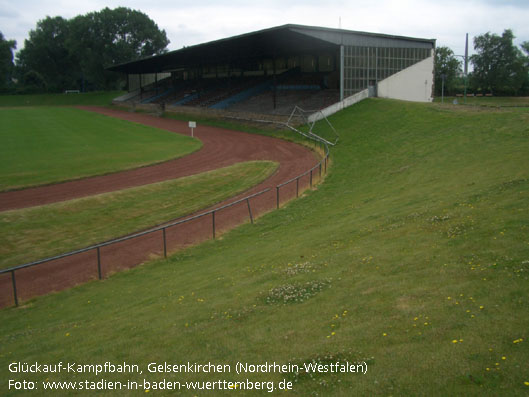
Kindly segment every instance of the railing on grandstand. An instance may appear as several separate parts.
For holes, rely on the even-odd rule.
[[[188,218],[170,223],[161,225],[123,237],[111,240],[66,253],[5,269],[0,270],[0,275],[10,273],[13,293],[13,299],[15,306],[19,306],[19,301],[15,273],[20,270],[40,265],[44,263],[49,262],[94,250],[97,258],[97,275],[99,280],[103,279],[101,264],[101,248],[157,232],[162,231],[163,250],[164,258],[167,258],[167,247],[166,230],[172,227],[211,215],[211,235],[214,240],[216,237],[216,213],[222,210],[246,201],[250,221],[253,225],[254,219],[254,215],[251,208],[250,199],[260,196],[272,189],[268,188],[228,204]],[[296,181],[296,197],[299,197],[300,189],[299,185],[300,179],[307,175],[310,175],[310,187],[312,190],[313,184],[313,173],[318,168],[320,180],[323,171],[326,175],[329,155],[329,150],[326,142],[310,137],[322,145],[325,152],[323,159],[315,166],[294,178],[276,186],[276,208],[280,207],[280,189]]]

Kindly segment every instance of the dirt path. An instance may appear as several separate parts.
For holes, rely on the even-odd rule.
[[[317,164],[318,160],[313,152],[299,145],[273,138],[199,125],[195,130],[195,134],[203,143],[202,149],[186,157],[156,165],[108,175],[0,194],[0,211],[50,203],[186,176],[222,167],[242,161],[257,160],[272,160],[281,163],[278,171],[264,182],[241,194],[216,205],[212,209],[267,188],[272,188],[269,192],[250,201],[252,213],[255,217],[276,207],[276,185],[297,176]],[[97,252],[93,250],[87,252],[25,269],[16,272],[16,281],[19,300],[23,301],[35,296],[64,289],[98,277]],[[102,276],[134,266],[151,258],[163,255],[163,239],[161,231],[105,247],[100,250]],[[167,248],[169,252],[212,238],[212,216],[207,216],[166,230]],[[187,123],[163,118],[99,107],[83,107],[83,109],[179,133],[188,131]],[[216,235],[249,220],[248,203],[244,202],[217,213],[215,219]],[[0,308],[14,304],[11,274],[0,275]],[[281,201],[294,197],[296,193],[296,182],[281,189]],[[309,175],[300,180],[300,191],[309,185]]]

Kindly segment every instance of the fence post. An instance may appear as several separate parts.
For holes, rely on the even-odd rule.
[[[312,190],[313,181],[312,168],[310,171],[310,187]]]
[[[97,256],[98,274],[98,275],[100,281],[102,279],[101,266],[100,251],[100,247],[97,247]]]
[[[296,178],[296,196],[298,199],[299,195],[299,178],[300,177]]]
[[[212,234],[214,240],[215,238],[215,211],[212,211]]]
[[[321,180],[322,174],[322,162],[320,162],[319,165],[319,177]]]
[[[276,200],[277,204],[276,208],[279,209],[279,186],[276,186]]]
[[[15,275],[15,271],[14,270],[12,271],[11,272],[12,279],[13,293],[15,305],[16,306],[18,307],[18,299],[17,292]]]
[[[164,228],[162,229],[163,233],[163,246],[164,254],[164,258],[167,258],[167,253],[166,236],[166,228]]]
[[[250,202],[249,204],[249,199],[246,199],[247,204],[250,218],[252,225],[253,223],[253,216],[251,211]]]

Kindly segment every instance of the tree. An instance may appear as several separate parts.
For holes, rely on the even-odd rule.
[[[529,55],[529,41],[527,41],[521,44],[522,49],[527,53],[528,57]]]
[[[50,91],[59,91],[76,88],[76,80],[75,76],[76,60],[67,47],[67,41],[70,29],[68,21],[61,17],[50,18],[49,16],[38,22],[35,30],[30,31],[29,38],[25,40],[24,48],[17,55],[17,65],[20,69],[20,74],[23,76],[31,72],[36,72],[45,82]],[[36,87],[43,86],[38,84]]]
[[[442,85],[442,75],[446,76],[444,84],[445,94],[453,94],[457,83],[457,78],[461,71],[461,61],[455,58],[453,51],[450,48],[441,46],[441,47],[436,48],[435,55],[435,89],[437,95],[441,95]]]
[[[119,76],[114,73],[106,71],[105,67],[118,63],[126,62],[144,57],[163,53],[169,41],[165,34],[146,14],[122,7],[112,10],[106,8],[98,12],[93,12],[67,20],[61,17],[47,17],[37,23],[36,29],[31,31],[23,49],[17,54],[17,64],[20,68],[20,76],[30,76],[29,81],[35,82],[35,76],[40,76],[45,84],[32,84],[32,89],[45,86],[50,91],[56,92],[72,89],[88,90],[95,89],[111,89],[119,87]]]
[[[488,33],[475,37],[474,42],[474,48],[477,53],[470,58],[474,66],[473,77],[473,81],[483,90],[489,91],[496,95],[518,95],[527,84],[528,77],[527,60],[518,47],[513,44],[514,36],[512,30],[508,29],[503,32],[502,37],[495,34]]]
[[[106,8],[98,12],[94,12],[74,18],[71,22],[71,32],[69,46],[72,51],[80,55],[80,68],[86,81],[96,89],[117,88],[116,84],[118,76],[112,72],[105,71],[105,67],[163,53],[169,43],[164,30],[159,30],[158,26],[144,13],[122,7],[112,10]]]
[[[33,93],[37,93],[47,91],[47,84],[45,80],[42,75],[37,72],[33,70],[26,72],[22,77],[22,89],[18,92],[26,94]]]
[[[529,41],[526,41],[521,44],[521,48],[524,53],[525,51],[525,60],[527,69],[529,70]]]
[[[525,51],[525,61],[526,79],[521,89],[521,95],[529,95],[529,41],[526,41],[521,44],[521,48],[524,53]]]
[[[13,56],[13,52],[16,48],[16,41],[12,40],[8,40],[4,38],[2,32],[0,32],[0,91],[4,91],[9,88],[12,84],[12,78],[14,69]]]

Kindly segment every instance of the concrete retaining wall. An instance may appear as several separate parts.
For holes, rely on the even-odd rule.
[[[118,103],[121,102],[124,102],[136,96],[139,96],[140,94],[140,90],[136,90],[127,93],[121,96],[115,98],[112,100]]]
[[[368,97],[368,88],[362,91],[344,99],[344,100],[336,103],[320,111],[314,113],[308,117],[309,122],[313,122],[321,120],[325,117],[327,117],[344,109]]]

